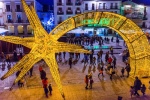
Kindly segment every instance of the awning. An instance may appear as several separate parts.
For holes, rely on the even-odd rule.
[[[73,30],[72,30],[66,33],[87,33],[89,32],[81,29],[75,29]]]
[[[4,32],[10,31],[3,28],[0,28],[0,35],[2,33],[6,33]]]

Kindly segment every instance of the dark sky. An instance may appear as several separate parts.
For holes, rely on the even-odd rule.
[[[150,0],[129,0],[139,4],[149,5],[150,7]],[[53,1],[55,0],[36,0],[39,2],[43,4],[46,4],[53,5]],[[124,1],[129,1],[127,0],[121,0]]]
[[[130,1],[140,4],[142,4],[150,6],[150,0],[130,0]],[[124,1],[129,1],[127,0],[121,0]]]
[[[45,4],[52,5],[53,5],[53,1],[55,0],[36,0],[42,4],[47,5]]]

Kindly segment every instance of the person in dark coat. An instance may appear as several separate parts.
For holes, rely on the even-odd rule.
[[[50,83],[48,87],[50,94],[51,96],[52,94],[52,87]]]
[[[135,77],[134,86],[135,91],[134,95],[140,96],[139,95],[138,90],[142,89],[141,88],[141,84],[142,84],[140,79],[137,78],[139,77]]]
[[[41,80],[45,79],[46,77],[46,72],[42,69],[40,72],[40,76]]]
[[[127,72],[127,77],[129,77],[129,72],[130,74],[131,68],[130,66],[127,62],[126,67],[127,68],[125,68]]]
[[[72,58],[70,56],[69,61],[69,65],[71,69],[72,66]]]

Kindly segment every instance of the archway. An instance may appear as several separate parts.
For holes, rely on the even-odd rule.
[[[138,26],[133,22],[125,17],[118,14],[113,13],[109,12],[86,12],[88,13],[79,14],[75,16],[71,17],[60,24],[51,31],[50,34],[55,34],[55,37],[57,34],[57,38],[54,38],[57,40],[63,35],[69,31],[75,28],[82,26],[91,24],[95,24],[101,26],[105,26],[115,31],[123,38],[127,45],[130,53],[130,57],[129,61],[131,68],[130,76],[147,76],[149,75],[150,57],[150,48],[148,40],[146,36]]]

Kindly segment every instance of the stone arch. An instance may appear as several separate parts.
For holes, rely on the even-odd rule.
[[[127,18],[118,14],[109,12],[101,12],[95,11],[97,12],[89,12],[81,14],[79,14],[68,19],[64,21],[52,30],[52,31],[49,33],[53,35],[53,34],[57,35],[57,38],[54,38],[57,40],[63,35],[69,31],[75,28],[82,26],[91,24],[95,24],[101,26],[105,26],[110,28],[117,32],[124,40],[126,43],[128,47],[130,53],[130,57],[129,61],[131,68],[131,73],[130,71],[131,76],[145,76],[149,75],[150,57],[150,48],[148,40],[146,36],[143,32],[134,22]]]

